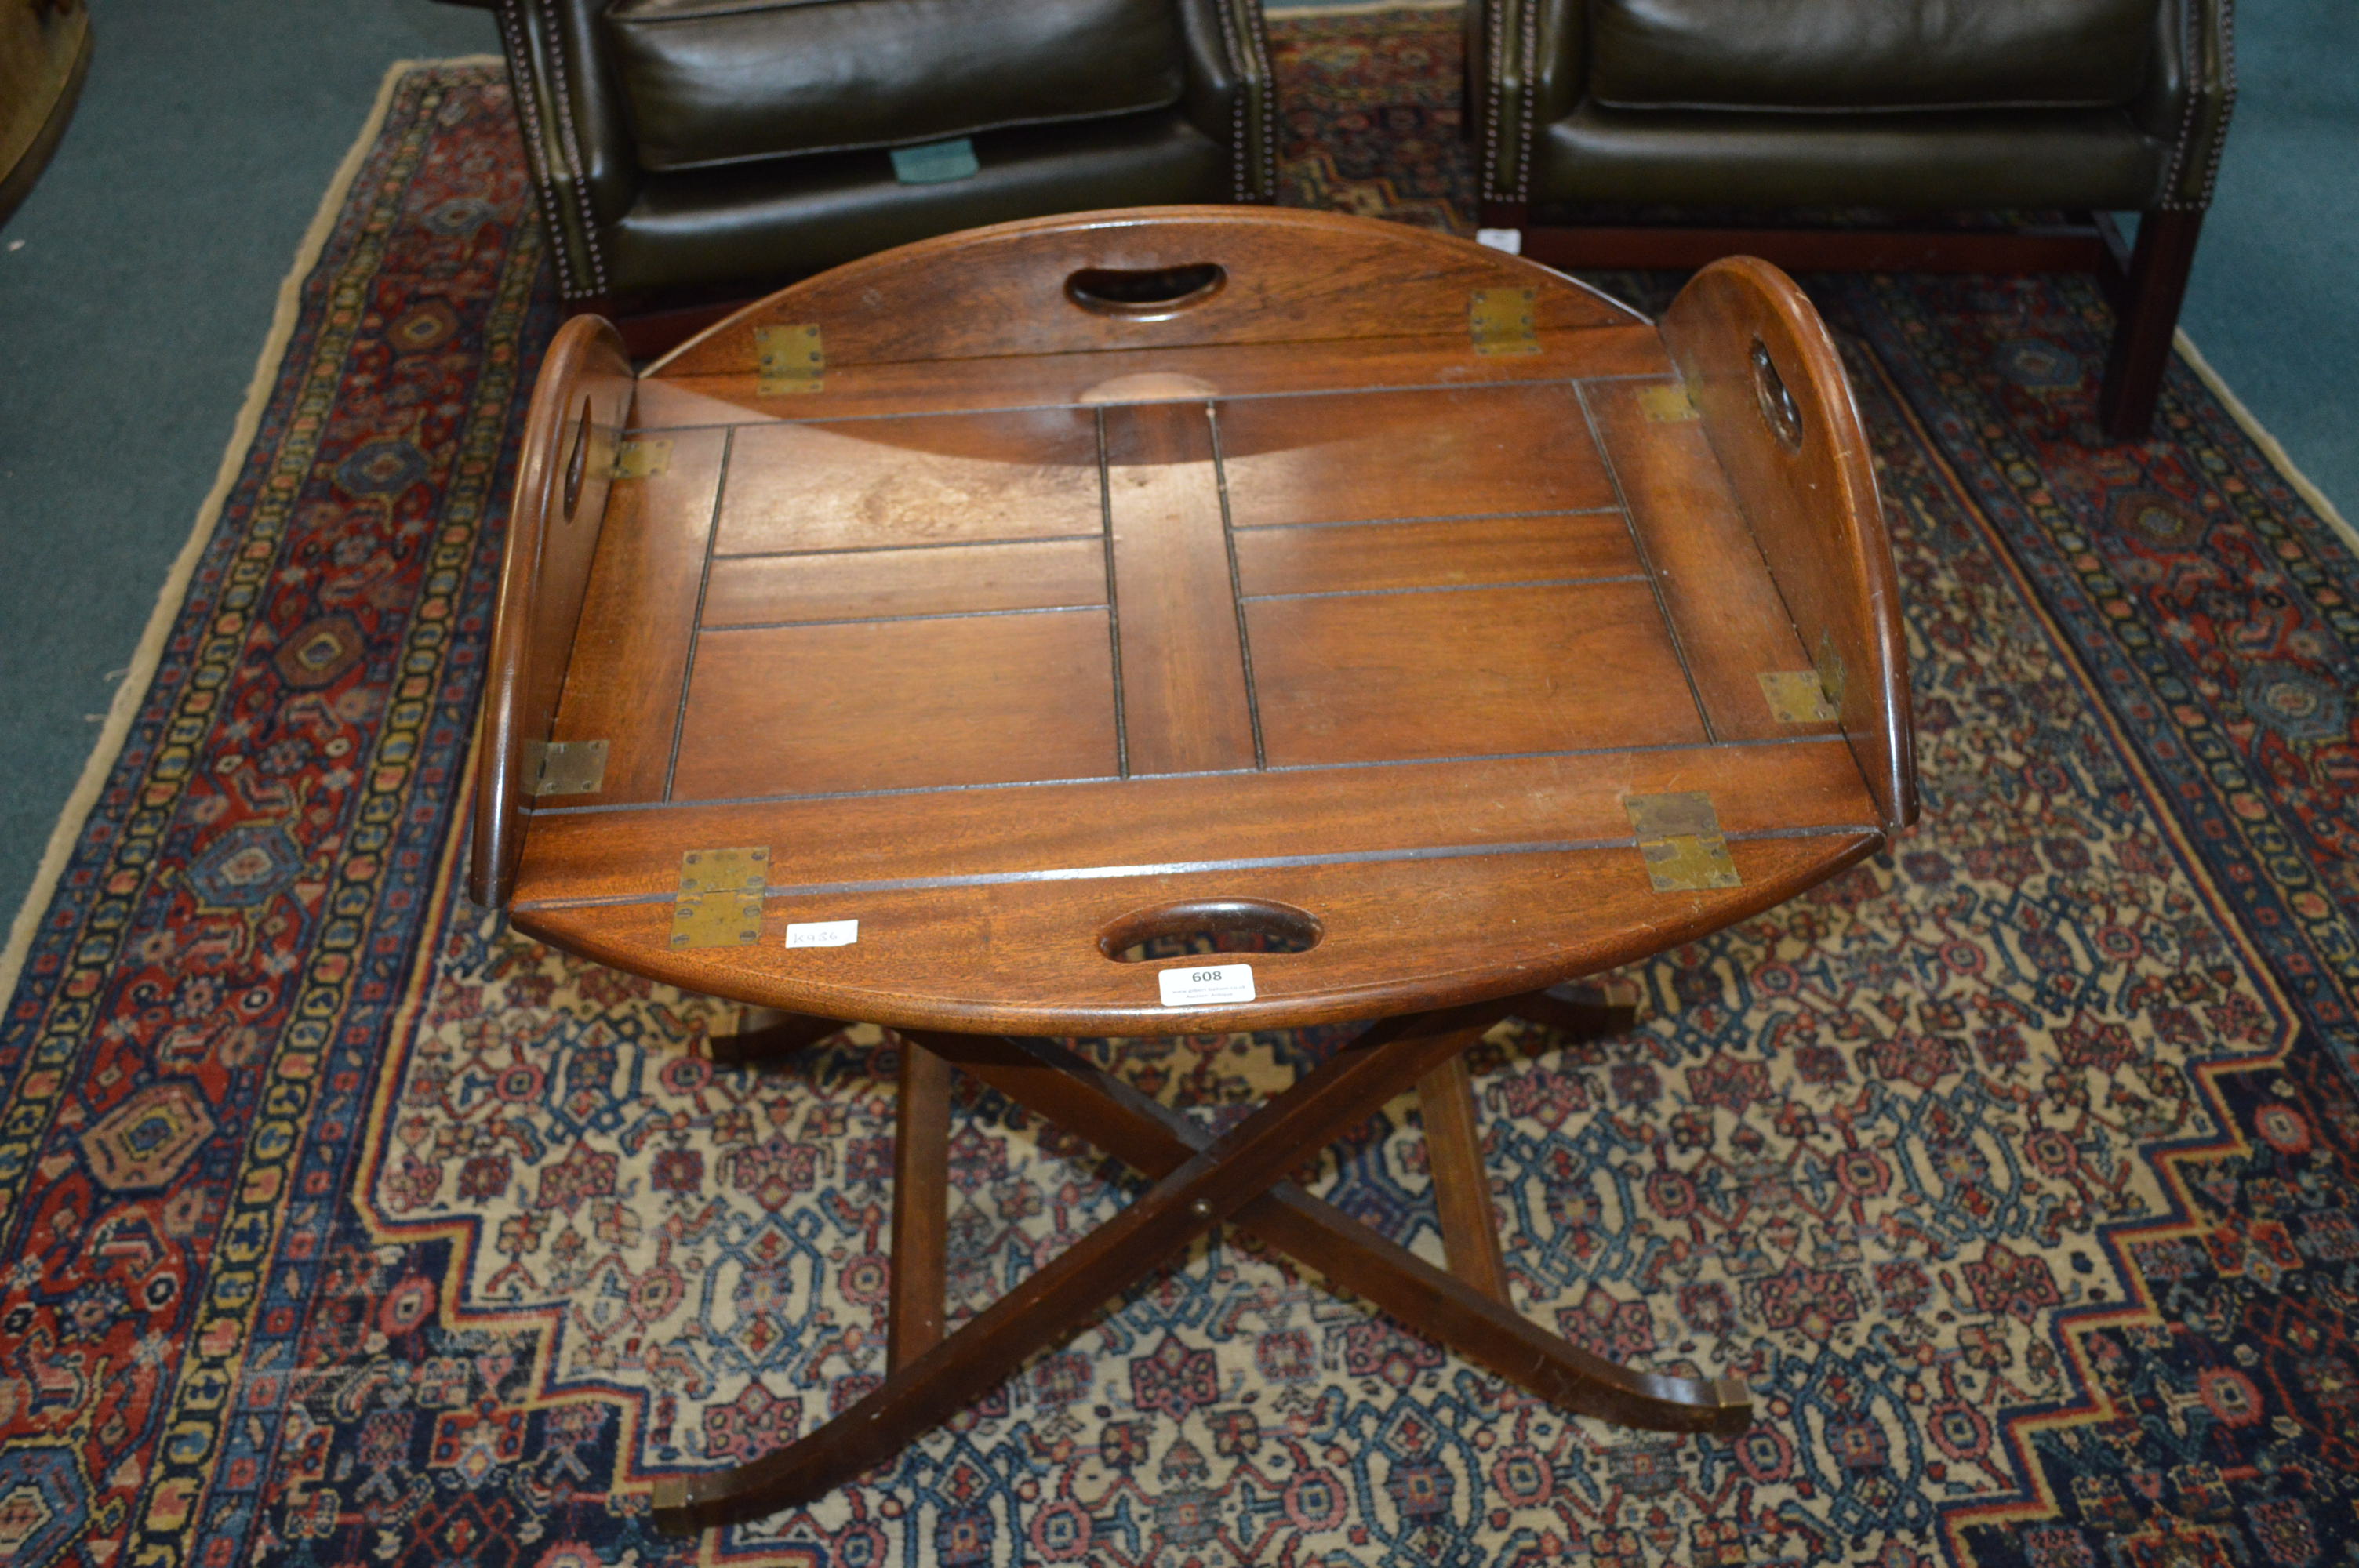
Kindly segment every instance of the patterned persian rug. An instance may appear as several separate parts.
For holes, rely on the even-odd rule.
[[[1667,1439],[1567,1420],[1231,1238],[1215,1238],[886,1468],[813,1507],[696,1546],[651,1531],[651,1479],[758,1453],[817,1424],[880,1375],[894,1059],[870,1030],[767,1074],[714,1070],[702,1045],[734,1013],[519,940],[454,891],[465,767],[516,423],[555,316],[500,73],[462,64],[402,76],[319,258],[255,436],[126,743],[43,918],[0,1030],[0,1563],[96,1568],[612,1563],[1234,1565],[1968,1563],[2010,1568],[2298,1568],[2351,1559],[2359,1531],[2359,1059],[2355,560],[2192,373],[2175,367],[2155,441],[2088,446],[2108,317],[2088,287],[2050,279],[1821,280],[1875,440],[1907,598],[1928,811],[1899,850],[1763,919],[1632,972],[1647,1016],[1629,1036],[1579,1045],[1507,1028],[1476,1054],[1490,1164],[1522,1309],[1617,1359],[1746,1378],[1761,1419],[1737,1441]],[[1406,12],[1281,24],[1293,200],[1463,227],[1454,19]],[[1132,1178],[985,1096],[965,1098],[953,1141],[953,1301],[969,1313],[1126,1201]],[[1290,1076],[1298,1042],[1273,1035],[1105,1044],[1099,1050],[1152,1092],[1214,1116]],[[1407,1104],[1334,1153],[1325,1181],[1352,1212],[1439,1257]]]

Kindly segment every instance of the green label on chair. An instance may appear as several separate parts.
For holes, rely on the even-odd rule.
[[[963,137],[951,141],[891,149],[891,157],[898,183],[919,184],[952,181],[973,177],[980,168],[971,139]]]

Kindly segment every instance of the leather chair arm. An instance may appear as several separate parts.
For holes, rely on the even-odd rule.
[[[2209,206],[2235,95],[2231,0],[2165,0],[2159,8],[2154,59],[2147,84],[2132,112],[2142,128],[2174,149],[2155,204],[2159,209],[2200,211]]]
[[[572,299],[612,294],[600,233],[629,210],[638,192],[640,175],[611,79],[600,57],[596,14],[603,0],[496,0],[495,6],[517,117],[563,297]]]
[[[1231,149],[1233,200],[1241,202],[1273,202],[1277,189],[1277,138],[1273,72],[1258,0],[1176,0],[1188,50],[1181,107],[1190,122],[1209,139]]]
[[[1582,0],[1476,0],[1466,11],[1468,113],[1477,159],[1481,200],[1491,202],[1527,202],[1531,150],[1546,125],[1571,112],[1582,93],[1586,78],[1586,17]]]

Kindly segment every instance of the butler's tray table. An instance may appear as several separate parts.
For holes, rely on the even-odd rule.
[[[837,268],[745,309],[636,377],[608,324],[577,317],[557,335],[531,403],[494,636],[473,824],[473,892],[532,935],[601,962],[788,1015],[746,1043],[784,1049],[855,1019],[890,1027],[904,1042],[887,1379],[814,1433],[746,1466],[660,1483],[658,1519],[683,1530],[759,1517],[854,1477],[980,1396],[1212,1226],[1234,1223],[1502,1377],[1568,1410],[1650,1429],[1733,1432],[1750,1416],[1743,1386],[1619,1368],[1526,1321],[1509,1302],[1461,1052],[1506,1014],[1582,1023],[1552,986],[1650,955],[1769,907],[1875,851],[1913,817],[1913,774],[1892,562],[1855,406],[1822,323],[1782,273],[1743,258],[1705,268],[1657,325],[1568,278],[1462,240],[1363,219],[1250,209],[1173,208],[1033,220],[918,243]],[[1153,1177],[1147,1194],[952,1333],[943,1328],[945,1102],[953,1065]],[[1217,1138],[1045,1038],[1270,1029],[1375,1021],[1297,1083]],[[1308,1158],[1412,1087],[1419,1091],[1449,1270],[1434,1268],[1290,1183]],[[1210,933],[1258,950],[1139,961],[1152,939]]]

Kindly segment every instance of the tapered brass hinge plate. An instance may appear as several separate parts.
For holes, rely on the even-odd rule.
[[[1490,288],[1472,291],[1469,311],[1470,330],[1475,353],[1485,356],[1527,355],[1540,352],[1537,333],[1537,290],[1533,288]]]
[[[682,854],[669,946],[683,949],[754,945],[760,939],[769,851],[766,847],[690,850]]]
[[[1655,423],[1690,422],[1700,418],[1700,411],[1684,382],[1642,388],[1638,395],[1640,406],[1648,421]]]
[[[1780,722],[1799,724],[1832,720],[1840,717],[1840,708],[1829,702],[1817,670],[1763,672],[1756,676],[1772,715]]]
[[[528,793],[537,797],[593,794],[600,792],[610,743],[606,740],[538,743],[527,750]]]
[[[1723,837],[1710,794],[1702,792],[1626,796],[1623,804],[1637,837],[1638,846],[1656,892],[1698,891],[1741,886],[1741,880]]]
[[[1846,682],[1846,671],[1844,662],[1835,644],[1832,632],[1821,632],[1816,666],[1821,687],[1828,703],[1840,713],[1843,703]]]
[[[617,480],[646,479],[656,477],[667,471],[671,458],[673,443],[669,439],[638,439],[623,441],[617,445],[613,461],[612,477]]]
[[[822,389],[825,362],[820,328],[816,323],[761,327],[755,330],[759,395],[766,397],[816,393]]]

